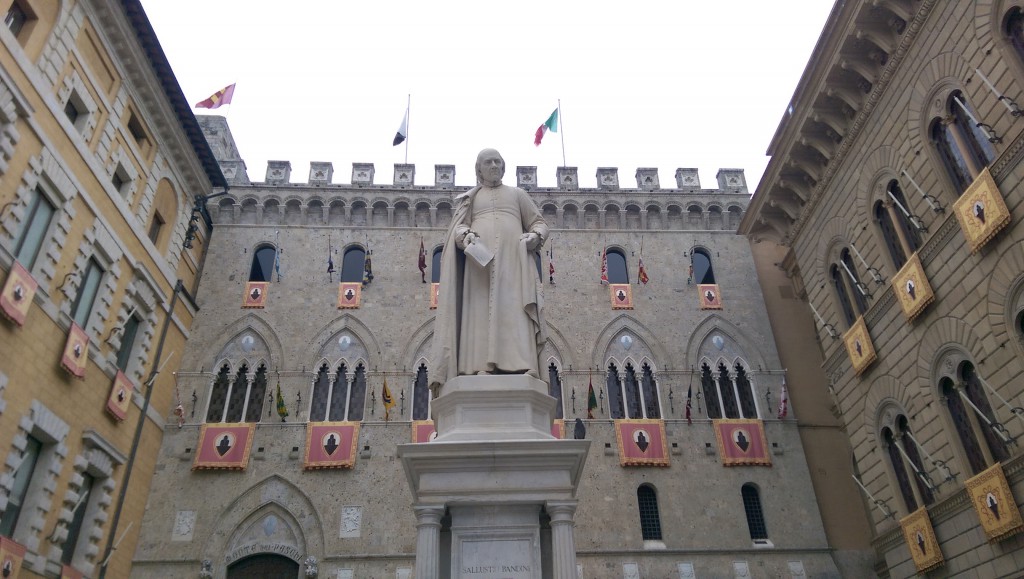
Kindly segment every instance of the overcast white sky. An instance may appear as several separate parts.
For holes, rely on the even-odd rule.
[[[142,0],[187,99],[195,104],[232,82],[238,83],[232,104],[212,112],[226,116],[252,180],[264,181],[267,160],[290,160],[293,182],[307,182],[310,161],[332,161],[335,183],[350,183],[352,162],[374,162],[377,183],[392,183],[393,163],[404,163],[405,145],[391,146],[411,93],[408,162],[417,164],[416,185],[433,185],[435,164],[455,164],[457,185],[474,185],[473,163],[480,148],[497,147],[510,167],[505,182],[514,182],[514,166],[537,165],[540,187],[554,187],[564,138],[566,165],[578,167],[581,187],[596,187],[596,167],[618,167],[621,187],[634,187],[636,167],[657,167],[663,187],[673,187],[676,167],[697,167],[704,188],[715,188],[718,168],[744,168],[752,193],[768,161],[765,152],[834,3],[829,0],[687,0],[638,2],[519,0],[515,2],[244,0]],[[539,148],[533,145],[533,134],[561,100],[563,124],[558,134],[548,134]]]

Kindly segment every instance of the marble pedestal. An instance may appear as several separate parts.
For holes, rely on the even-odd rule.
[[[497,376],[462,376],[443,384],[442,393],[431,405],[438,434],[433,442],[400,445],[398,449],[412,494],[417,527],[416,579],[576,579],[573,519],[577,504],[576,493],[590,442],[581,440],[557,440],[550,435],[555,400],[548,395],[545,382],[523,375]]]

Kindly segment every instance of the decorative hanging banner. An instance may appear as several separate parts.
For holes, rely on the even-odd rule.
[[[0,312],[19,326],[23,326],[38,285],[32,276],[16,259],[12,265],[0,296]]]
[[[6,537],[0,536],[0,576],[5,578],[18,579],[24,557],[26,553],[26,547]]]
[[[307,470],[316,469],[339,468],[353,468],[355,463],[357,446],[359,438],[359,422],[312,422],[307,424],[305,456],[303,468]]]
[[[910,551],[918,573],[923,574],[944,564],[944,560],[926,508],[922,507],[899,521],[905,540]]]
[[[123,421],[126,417],[131,402],[134,386],[130,379],[121,371],[119,370],[115,376],[108,398],[106,406],[106,410],[110,414],[118,421]]]
[[[892,279],[893,288],[908,323],[916,318],[934,299],[934,294],[926,275],[918,254],[915,252],[907,262]]]
[[[700,309],[723,309],[720,292],[718,284],[698,284],[698,289],[700,304]]]
[[[264,308],[266,302],[269,282],[259,282],[251,281],[246,284],[245,294],[242,307],[245,308]]]
[[[713,423],[720,454],[723,466],[772,466],[762,420],[753,419],[715,419]]]
[[[361,294],[362,284],[359,282],[343,282],[339,284],[337,309],[354,309],[359,307]]]
[[[1001,541],[1024,530],[1024,521],[1013,496],[1001,464],[997,463],[980,473],[964,482],[971,502],[978,514],[983,529],[990,542]]]
[[[439,289],[440,283],[435,282],[431,283],[430,292],[430,309],[437,309],[438,305],[439,295]]]
[[[211,469],[238,470],[245,470],[249,460],[251,446],[255,428],[255,423],[226,425],[222,424],[205,424],[201,425],[199,444],[191,470]]]
[[[862,373],[876,360],[877,356],[876,352],[865,322],[863,316],[858,318],[854,324],[844,335],[843,339],[855,373],[858,376]]]
[[[616,436],[619,450],[620,466],[659,466],[666,467],[670,466],[670,460],[666,440],[664,421],[659,420],[629,419],[615,420]]]
[[[86,579],[84,574],[71,566],[67,564],[63,565],[61,570],[60,579]]]
[[[981,173],[953,205],[953,209],[966,239],[971,249],[971,253],[975,253],[982,247],[1010,222],[1011,216],[1003,198],[987,167]]]
[[[89,339],[85,332],[73,321],[69,330],[68,337],[61,361],[61,365],[74,376],[81,379],[85,376]]]
[[[611,306],[613,310],[622,309],[633,309],[633,304],[632,293],[630,284],[609,284]]]
[[[553,437],[560,440],[565,438],[565,424],[564,420],[555,419],[552,424],[551,433]]]
[[[412,422],[412,443],[424,443],[432,441],[436,436],[436,430],[432,420],[421,420]]]

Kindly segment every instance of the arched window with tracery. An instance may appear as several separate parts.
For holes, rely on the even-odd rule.
[[[644,400],[645,418],[652,419],[656,419],[661,417],[660,408],[657,386],[653,372],[649,364],[644,363],[642,367],[642,375],[641,392]]]
[[[362,282],[363,280],[366,255],[365,251],[362,247],[355,246],[346,249],[343,257],[340,282]]]
[[[215,378],[211,389],[211,393],[208,408],[206,422],[221,422],[223,419],[224,411],[226,407],[228,393],[230,386],[229,366],[225,363]]]
[[[723,362],[718,364],[718,384],[719,392],[723,405],[725,416],[727,418],[740,418],[740,415],[736,396],[728,369]]]
[[[548,367],[549,379],[549,394],[556,399],[555,415],[554,419],[562,419],[564,415],[562,388],[561,382],[558,369],[554,362],[551,362]]]
[[[360,362],[357,366],[353,376],[349,391],[350,392],[347,416],[347,420],[352,421],[360,421],[363,419],[366,393],[366,383],[365,370],[364,366]]]
[[[365,371],[361,362],[357,367],[355,372],[350,376],[346,364],[341,363],[334,374],[332,381],[327,364],[323,364],[319,370],[315,380],[310,410],[310,421],[362,421],[365,398]]]
[[[971,109],[971,114],[977,119],[977,113],[973,110],[960,91],[956,91],[949,96],[945,117],[936,119],[932,122],[930,133],[932,143],[946,172],[950,179],[958,196],[963,193],[970,184],[995,157],[995,152],[984,131],[971,121],[966,111]]]
[[[898,433],[898,439],[897,443],[901,445],[905,453],[906,457],[915,473],[928,473],[921,458],[921,454],[915,439],[909,427],[909,422],[906,416],[900,414],[897,418],[896,425]],[[934,495],[932,489],[922,476],[918,475],[915,479],[918,495],[925,505],[931,505],[934,501]]]
[[[1003,30],[1006,38],[1012,47],[1018,59],[1024,64],[1024,12],[1021,7],[1013,7],[1007,14]]]
[[[741,363],[737,362],[734,367],[735,369],[735,383],[739,396],[741,414],[745,418],[758,418],[756,401],[754,395],[753,389],[746,372]]]
[[[852,326],[856,320],[856,315],[847,289],[847,285],[843,275],[840,271],[838,265],[833,264],[830,270],[830,279],[844,319],[848,327]]]
[[[225,364],[215,379],[211,389],[211,396],[207,412],[207,422],[223,422],[232,423],[243,422],[243,416],[245,422],[260,422],[267,382],[265,365],[261,365],[250,380],[248,373],[248,366],[243,364],[231,380],[227,364]]]
[[[640,394],[635,369],[631,363],[627,363],[625,367],[625,374],[623,383],[624,397],[628,414],[627,418],[642,418],[640,402]]]
[[[413,390],[413,420],[427,420],[430,418],[429,411],[430,393],[428,383],[428,371],[425,364],[420,364],[417,372]]]
[[[626,417],[621,390],[619,372],[615,364],[613,363],[609,365],[606,380],[606,389],[608,394],[609,414],[612,419],[622,419]]]
[[[844,248],[840,253],[840,267],[844,273],[849,286],[849,292],[853,297],[856,310],[858,315],[862,315],[866,312],[868,308],[866,292],[866,286],[860,280],[856,267],[853,262],[849,248]]]
[[[891,468],[906,509],[907,514],[917,510],[918,504],[910,484],[909,478],[905,464],[899,450],[896,445],[895,436],[890,428],[886,427],[882,429],[882,436],[889,464]]]
[[[654,487],[648,484],[638,486],[637,493],[639,516],[642,535],[642,539],[646,541],[651,540],[658,541],[662,540],[662,531],[660,521],[660,517],[656,493]]]
[[[972,363],[963,361],[960,371],[965,393],[976,411],[975,416],[978,426],[982,431],[993,461],[1002,462],[1010,459],[1010,454],[1006,443],[992,426],[997,420],[981,383],[981,379]]]
[[[330,397],[331,386],[328,366],[325,362],[320,368],[314,381],[313,392],[311,399],[311,404],[309,414],[309,420],[316,422],[327,420],[327,409]]]
[[[629,279],[628,270],[625,256],[621,249],[615,248],[609,248],[607,251],[607,271],[609,283],[618,284],[629,284]]]
[[[986,463],[976,436],[974,432],[972,422],[958,389],[950,378],[944,377],[940,382],[940,390],[956,432],[970,469],[973,474],[977,474],[986,469]]]
[[[721,407],[715,381],[711,369],[707,363],[701,365],[701,384],[707,417],[711,419],[717,419],[722,418]]]
[[[887,207],[888,204],[879,201],[875,203],[874,212],[874,219],[882,236],[885,247],[893,263],[896,271],[903,267],[907,260],[907,256],[900,241],[892,220],[891,212]]]
[[[254,252],[250,270],[249,281],[266,282],[272,281],[272,276],[274,271],[276,255],[276,249],[271,245],[265,244],[258,247]]]

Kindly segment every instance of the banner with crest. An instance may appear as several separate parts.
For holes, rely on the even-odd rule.
[[[245,424],[205,424],[201,426],[199,441],[192,469],[197,470],[209,469],[240,470],[245,470],[248,464],[255,426],[252,422]]]
[[[0,311],[7,317],[19,326],[23,326],[37,288],[37,283],[31,275],[16,259],[13,263],[2,291],[0,291]]]
[[[927,306],[933,301],[935,296],[924,270],[923,265],[916,251],[907,262],[892,279],[892,285],[906,319],[910,322],[922,313]]]
[[[434,423],[432,420],[420,420],[412,422],[412,443],[424,443],[432,441],[436,436],[436,431]]]
[[[723,466],[772,466],[762,420],[752,419],[715,419],[713,423],[722,463]]]
[[[981,173],[953,205],[953,209],[972,253],[976,253],[1010,222],[1011,215],[1003,198],[987,167]]]
[[[609,284],[609,290],[612,310],[623,309],[633,309],[633,301],[631,284]]]
[[[1001,463],[997,463],[980,473],[964,482],[969,497],[979,517],[983,529],[990,542],[997,542],[1014,535],[1024,529],[1024,522],[1005,475]]]
[[[117,421],[123,421],[126,417],[132,398],[132,394],[134,390],[134,383],[119,369],[113,381],[106,405],[106,409]]]
[[[698,284],[698,289],[700,309],[723,309],[720,291],[718,284]]]
[[[616,430],[616,437],[619,450],[620,466],[657,466],[666,467],[670,466],[670,461],[663,420],[645,419],[623,419],[614,421]]]
[[[923,574],[944,564],[944,558],[939,546],[927,509],[923,506],[899,521],[907,545],[918,573]]]
[[[358,282],[341,282],[339,286],[337,306],[338,309],[354,309],[359,307],[361,295],[362,283]]]
[[[334,468],[350,468],[354,467],[359,436],[360,422],[309,422],[306,428],[306,444],[303,468],[307,470]]]
[[[17,579],[19,576],[21,568],[26,552],[26,547],[6,537],[0,536],[0,572],[4,578]]]
[[[80,379],[84,379],[88,355],[89,338],[83,329],[77,325],[77,323],[72,322],[69,330],[68,337],[61,360],[61,365],[70,373],[74,376]]]
[[[851,361],[852,366],[856,375],[860,375],[876,360],[877,356],[876,352],[865,322],[863,316],[858,318],[852,327],[844,334],[843,338],[845,346]]]
[[[269,282],[261,282],[249,281],[246,285],[242,308],[264,308],[266,304]]]

